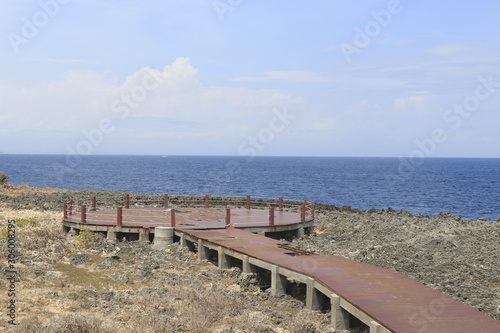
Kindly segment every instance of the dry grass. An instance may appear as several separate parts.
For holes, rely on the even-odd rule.
[[[84,232],[77,236],[66,235],[61,230],[62,212],[29,210],[16,210],[0,207],[0,229],[6,227],[8,219],[18,219],[17,228],[20,259],[16,266],[20,273],[17,285],[18,321],[20,325],[14,328],[8,325],[5,313],[0,314],[0,331],[45,333],[78,332],[98,333],[117,332],[138,332],[142,333],[171,332],[219,332],[230,327],[236,332],[272,332],[286,333],[298,330],[306,323],[313,323],[317,327],[327,327],[330,316],[283,304],[277,304],[264,292],[241,292],[237,283],[238,271],[222,271],[209,263],[198,263],[193,255],[184,252],[178,260],[177,248],[158,252],[145,245],[122,243],[111,245],[94,234]],[[91,262],[81,265],[72,264],[71,259],[77,254],[89,256]],[[114,253],[121,259],[116,263],[107,268],[108,259]],[[0,269],[6,265],[6,252],[0,251]],[[150,268],[140,266],[159,259],[159,267]],[[9,301],[3,292],[0,296],[0,305]],[[126,281],[113,278],[112,274],[128,277]],[[0,282],[0,290],[6,288],[4,278]],[[0,245],[4,248],[6,240],[2,239]]]

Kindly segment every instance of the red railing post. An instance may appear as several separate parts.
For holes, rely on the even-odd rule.
[[[129,194],[125,194],[125,208],[128,209],[129,207],[130,199]]]
[[[205,195],[205,208],[208,208],[209,206],[209,195],[207,195],[209,194]]]
[[[311,218],[314,219],[315,217],[315,204],[314,202],[310,205],[312,205],[311,210]]]
[[[96,211],[96,198],[94,195],[92,198],[92,206],[91,211]]]
[[[305,222],[306,210],[306,205],[304,204],[302,205],[301,206],[301,222]]]
[[[86,223],[86,207],[87,206],[83,205],[81,207],[81,222],[82,224]]]
[[[269,210],[269,224],[270,226],[274,226],[274,207],[270,207]]]
[[[67,217],[67,208],[68,204],[66,203],[64,203],[63,208],[63,218],[66,219]]]
[[[246,198],[246,209],[250,209],[250,195],[247,195]]]
[[[73,212],[73,199],[70,199],[69,201],[69,205],[68,210],[69,214],[72,214]]]
[[[278,205],[279,211],[283,211],[283,197],[279,197],[278,201]]]
[[[117,226],[122,226],[122,221],[123,217],[122,212],[122,207],[117,207]]]
[[[176,226],[175,213],[175,209],[171,209],[171,227],[175,227]]]
[[[226,212],[225,223],[226,227],[230,225],[230,208],[226,208]]]
[[[164,208],[168,208],[169,202],[169,198],[168,194],[164,194]]]

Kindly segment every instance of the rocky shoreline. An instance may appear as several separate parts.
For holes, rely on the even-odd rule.
[[[2,228],[9,217],[23,219],[20,253],[22,258],[19,268],[22,273],[21,288],[30,292],[22,300],[24,310],[19,310],[22,322],[17,331],[22,332],[40,326],[39,332],[69,332],[80,327],[100,327],[94,332],[112,332],[118,327],[125,331],[150,332],[277,332],[310,333],[330,332],[328,315],[310,311],[304,308],[302,303],[288,296],[274,297],[258,287],[258,282],[235,269],[223,271],[208,263],[198,263],[195,255],[175,246],[164,251],[152,249],[149,245],[138,242],[110,243],[94,235],[80,236],[67,236],[61,232],[62,203],[71,197],[77,202],[88,202],[91,196],[97,196],[99,206],[114,207],[123,204],[123,192],[67,190],[31,188],[27,186],[7,186],[0,189],[0,211]],[[316,229],[314,234],[293,241],[293,245],[320,253],[337,255],[398,271],[500,320],[500,222],[472,221],[444,213],[434,218],[393,211],[363,211],[346,207],[317,205]],[[134,200],[155,202],[159,196],[143,194],[130,194]],[[222,204],[241,205],[233,199],[219,198]],[[6,257],[2,252],[0,267],[5,272]],[[171,197],[182,205],[184,200],[197,197]],[[3,315],[0,330],[8,329]],[[206,313],[210,308],[218,315]],[[233,306],[220,306],[227,301]],[[0,288],[5,288],[3,279]],[[75,311],[82,315],[74,316]]]

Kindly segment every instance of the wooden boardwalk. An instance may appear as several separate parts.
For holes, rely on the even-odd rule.
[[[175,226],[175,233],[183,244],[197,250],[200,259],[208,259],[211,251],[217,252],[218,266],[225,269],[237,264],[247,273],[265,270],[271,273],[271,289],[274,294],[286,293],[290,283],[303,283],[306,287],[306,304],[309,308],[330,311],[332,315],[332,325],[337,329],[349,329],[354,318],[368,326],[371,333],[393,332],[412,333],[432,332],[441,333],[500,333],[500,322],[470,307],[397,272],[336,256],[321,255],[295,248],[286,242],[265,237],[264,233],[297,230],[297,235],[303,234],[305,229],[312,229],[314,213],[309,214],[257,209],[233,209],[229,211],[225,208],[182,208],[176,209],[174,223],[170,208],[147,208],[113,209],[78,212],[67,212],[65,207],[64,227],[78,229],[85,227],[114,234],[118,232],[135,232],[148,236],[139,239],[150,240],[155,228]]]
[[[331,299],[331,294],[337,295],[353,307],[346,306],[354,316],[361,311],[368,317],[366,325],[372,325],[374,331],[402,332],[413,333],[429,332],[442,333],[472,333],[500,333],[500,322],[495,320],[472,308],[397,272],[337,256],[312,254],[294,253],[294,249],[281,241],[274,240],[245,231],[234,229],[224,230],[182,230],[194,240],[201,240],[278,267],[313,278],[317,285],[311,293],[321,290],[325,298]],[[310,307],[321,307],[320,303],[315,305],[311,295]],[[284,292],[287,286],[283,285],[276,292]],[[284,271],[285,276],[295,276]],[[284,279],[281,283],[288,283]],[[378,323],[381,328],[376,328]]]

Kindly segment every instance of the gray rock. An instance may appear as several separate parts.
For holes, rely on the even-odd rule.
[[[79,265],[84,265],[89,263],[93,261],[87,254],[73,254],[70,258],[70,262],[71,264],[76,266]]]

